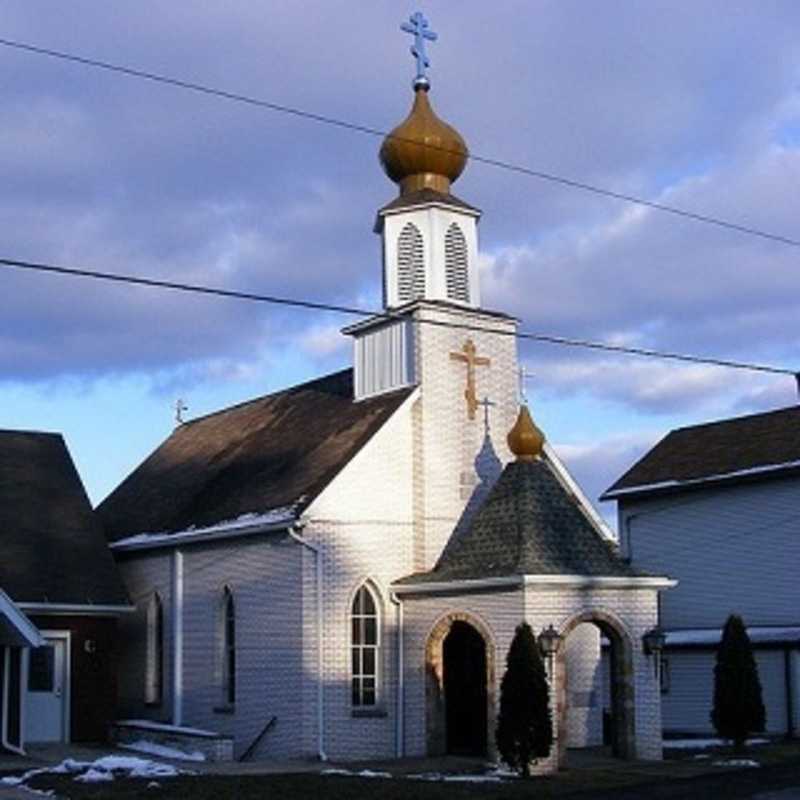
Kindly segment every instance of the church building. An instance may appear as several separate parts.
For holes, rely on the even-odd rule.
[[[636,571],[618,555],[615,539],[554,453],[518,398],[517,320],[482,306],[478,266],[478,209],[451,193],[469,158],[463,137],[433,112],[423,52],[409,115],[383,142],[379,160],[400,193],[378,211],[375,229],[382,241],[384,309],[343,331],[353,339],[353,368],[182,423],[101,505],[98,512],[136,612],[122,620],[120,716],[217,732],[232,739],[234,756],[260,759],[315,756],[338,760],[450,754],[494,755],[494,727],[505,660],[516,626],[526,620],[541,637],[551,679],[557,745],[544,768],[565,763],[568,747],[608,742],[620,757],[661,758],[661,725],[657,649],[658,594],[675,582]],[[419,54],[425,22],[414,15]]]

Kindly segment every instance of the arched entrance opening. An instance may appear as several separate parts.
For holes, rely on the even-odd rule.
[[[443,643],[443,672],[446,734],[446,750],[447,754],[470,756],[485,756],[487,752],[487,715],[486,648],[484,640],[475,628],[465,621],[455,621]]]
[[[426,644],[426,730],[428,755],[448,755],[493,756],[493,733],[495,725],[495,649],[491,635],[483,622],[468,614],[454,612],[441,619],[433,628]]]
[[[631,641],[620,622],[602,611],[592,611],[573,618],[562,631],[562,643],[556,658],[559,760],[560,767],[566,765],[570,751],[586,751],[626,759],[635,758],[633,669]]]

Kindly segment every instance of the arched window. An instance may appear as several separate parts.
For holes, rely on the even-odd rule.
[[[163,659],[164,645],[163,606],[159,594],[154,592],[148,603],[146,611],[146,658],[145,681],[145,703],[150,704],[161,704],[163,695]]]
[[[353,707],[375,706],[377,701],[380,647],[380,622],[377,601],[367,585],[362,585],[358,590],[353,601],[351,616],[352,703]]]
[[[398,299],[401,304],[425,296],[425,274],[423,240],[421,232],[414,224],[409,222],[403,228],[398,239]]]
[[[234,599],[231,589],[226,586],[223,590],[220,626],[221,624],[220,651],[222,700],[227,705],[234,705],[236,695],[236,620]]]
[[[445,237],[445,274],[448,299],[466,303],[470,303],[467,245],[465,237],[458,224],[452,223],[447,229]]]

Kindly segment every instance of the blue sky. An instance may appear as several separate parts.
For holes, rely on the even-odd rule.
[[[372,307],[380,297],[380,247],[371,229],[375,211],[395,193],[377,164],[378,139],[2,48],[4,129],[0,142],[2,255]],[[431,0],[422,7],[441,37],[431,48],[433,105],[467,138],[471,151],[799,238],[796,197],[800,174],[800,7],[794,2],[599,3],[522,1],[499,4]],[[63,431],[93,500],[97,502],[170,432],[177,396],[197,415],[349,364],[348,343],[336,333],[346,318],[1,270],[0,275],[0,427]],[[524,329],[800,367],[798,249],[717,229],[472,163],[455,192],[481,209],[482,283],[485,305],[519,315]],[[388,130],[408,112],[413,66],[400,25],[417,4],[385,0],[371,2],[166,4],[154,0],[36,4],[7,0],[1,36],[172,75]],[[521,355],[534,376],[528,391],[535,416],[593,498],[665,431],[678,425],[792,404],[797,399],[791,379],[665,364],[542,345],[524,345]]]

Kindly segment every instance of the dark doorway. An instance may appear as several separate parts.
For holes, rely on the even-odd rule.
[[[443,643],[443,676],[446,717],[446,747],[449,754],[480,756],[487,755],[487,671],[485,642],[477,630],[465,622],[456,620]]]

